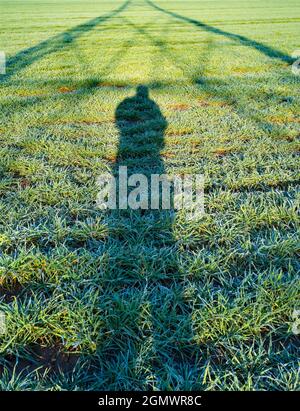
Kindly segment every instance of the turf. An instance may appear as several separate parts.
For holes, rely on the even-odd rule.
[[[0,203],[0,310],[5,313],[7,332],[0,336],[1,374],[0,388],[6,390],[153,390],[299,390],[299,338],[292,331],[292,312],[300,308],[299,295],[299,77],[291,72],[292,54],[299,46],[300,5],[298,0],[130,1],[104,1],[48,0],[0,1],[0,47],[7,55],[7,74],[0,77],[1,198]],[[115,172],[122,161],[136,171],[148,173],[159,169],[169,174],[200,173],[205,174],[205,217],[187,221],[182,210],[174,216],[148,211],[104,212],[96,208],[97,176],[104,172]],[[146,86],[154,104],[153,117],[134,125],[126,102],[135,95],[138,84]]]

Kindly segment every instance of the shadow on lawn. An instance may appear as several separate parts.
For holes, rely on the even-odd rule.
[[[261,53],[273,59],[278,59],[284,62],[291,64],[294,60],[294,59],[280,51],[273,48],[260,42],[250,39],[247,37],[226,31],[204,23],[195,19],[189,18],[170,11],[158,6],[149,0],[145,1],[152,7],[160,11],[173,17],[191,24],[208,32],[226,37],[238,42],[248,47],[254,48]]]
[[[114,317],[119,319],[119,325],[111,325],[115,334],[107,353],[99,352],[102,358],[113,358],[109,366],[113,368],[112,363],[125,360],[124,370],[126,366],[133,379],[138,379],[146,386],[151,387],[151,383],[147,381],[148,373],[154,376],[164,367],[171,367],[170,358],[174,361],[183,355],[177,344],[181,338],[177,331],[165,326],[165,318],[176,317],[175,322],[179,324],[180,316],[176,311],[176,297],[173,289],[180,278],[178,262],[178,252],[173,230],[174,214],[168,210],[162,210],[161,205],[159,210],[146,209],[128,210],[118,210],[116,215],[112,215],[112,225],[117,219],[120,226],[127,227],[128,232],[120,236],[120,232],[114,232],[114,226],[110,226],[109,242],[117,244],[117,255],[111,256],[110,266],[114,266],[115,280],[120,288],[112,298]],[[165,133],[167,122],[159,107],[149,96],[148,86],[139,85],[133,97],[125,98],[117,107],[115,113],[116,122],[119,132],[119,144],[115,163],[112,168],[112,172],[116,177],[120,166],[127,166],[128,178],[135,172],[147,176],[150,188],[150,176],[154,174],[166,174],[165,165],[161,153],[165,145]],[[128,308],[124,311],[124,304],[132,305],[132,309]],[[122,388],[122,379],[115,383]],[[122,304],[115,304],[115,301],[122,301]],[[150,199],[148,205],[150,209]]]

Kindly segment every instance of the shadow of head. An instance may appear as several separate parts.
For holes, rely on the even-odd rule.
[[[149,91],[148,87],[147,87],[143,85],[139,85],[136,90],[136,94],[137,98],[144,99],[148,99],[149,97]]]

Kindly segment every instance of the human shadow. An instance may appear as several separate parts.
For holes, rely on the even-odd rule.
[[[174,331],[165,328],[161,319],[162,312],[173,312],[174,304],[172,290],[172,285],[178,276],[178,268],[176,262],[176,244],[173,233],[174,213],[161,208],[152,210],[149,203],[149,209],[125,210],[118,210],[117,218],[119,226],[124,227],[126,231],[123,235],[111,225],[109,229],[110,242],[115,244],[116,255],[112,256],[110,266],[114,266],[115,276],[114,280],[118,286],[114,299],[132,305],[129,316],[124,316],[124,311],[121,304],[116,304],[114,308],[114,316],[121,319],[118,327],[114,327],[115,339],[119,343],[115,350],[114,362],[126,360],[132,375],[148,387],[147,373],[154,375],[165,366],[166,360],[164,356],[164,351],[167,345],[169,351],[175,348],[176,344],[173,340]],[[119,142],[115,163],[111,171],[116,177],[120,166],[127,166],[128,177],[135,173],[144,174],[150,182],[150,176],[154,174],[162,175],[166,173],[162,151],[165,145],[165,131],[168,124],[159,107],[149,96],[148,87],[141,85],[136,88],[136,94],[132,97],[126,98],[117,107],[115,113],[115,119],[119,134]],[[149,368],[147,372],[143,371],[141,364],[148,364]],[[170,295],[165,296],[166,284],[170,287]]]
[[[245,36],[229,32],[207,24],[192,18],[186,17],[158,6],[150,0],[145,1],[153,8],[161,12],[180,20],[184,21],[204,30],[208,32],[223,36],[229,38],[242,44],[248,47],[255,49],[268,57],[286,62],[290,64],[294,61],[294,59],[281,51],[267,45],[261,42],[256,41]]]
[[[103,16],[99,16],[84,23],[76,26],[68,30],[58,34],[46,40],[45,40],[34,46],[21,51],[8,59],[6,63],[6,69],[7,73],[1,77],[0,82],[6,82],[11,77],[32,64],[48,55],[56,52],[68,47],[76,40],[84,34],[90,31],[99,25],[105,22],[123,11],[129,6],[131,0],[127,0],[118,8]]]

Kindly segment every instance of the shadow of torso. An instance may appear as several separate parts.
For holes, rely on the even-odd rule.
[[[149,98],[147,86],[139,86],[134,97],[127,98],[118,105],[115,115],[116,122],[120,135],[117,159],[114,172],[117,172],[119,166],[127,166],[129,175],[133,173],[142,173],[148,177],[152,174],[164,174],[164,164],[162,159],[160,153],[164,146],[164,133],[167,126],[167,122],[156,103]]]

